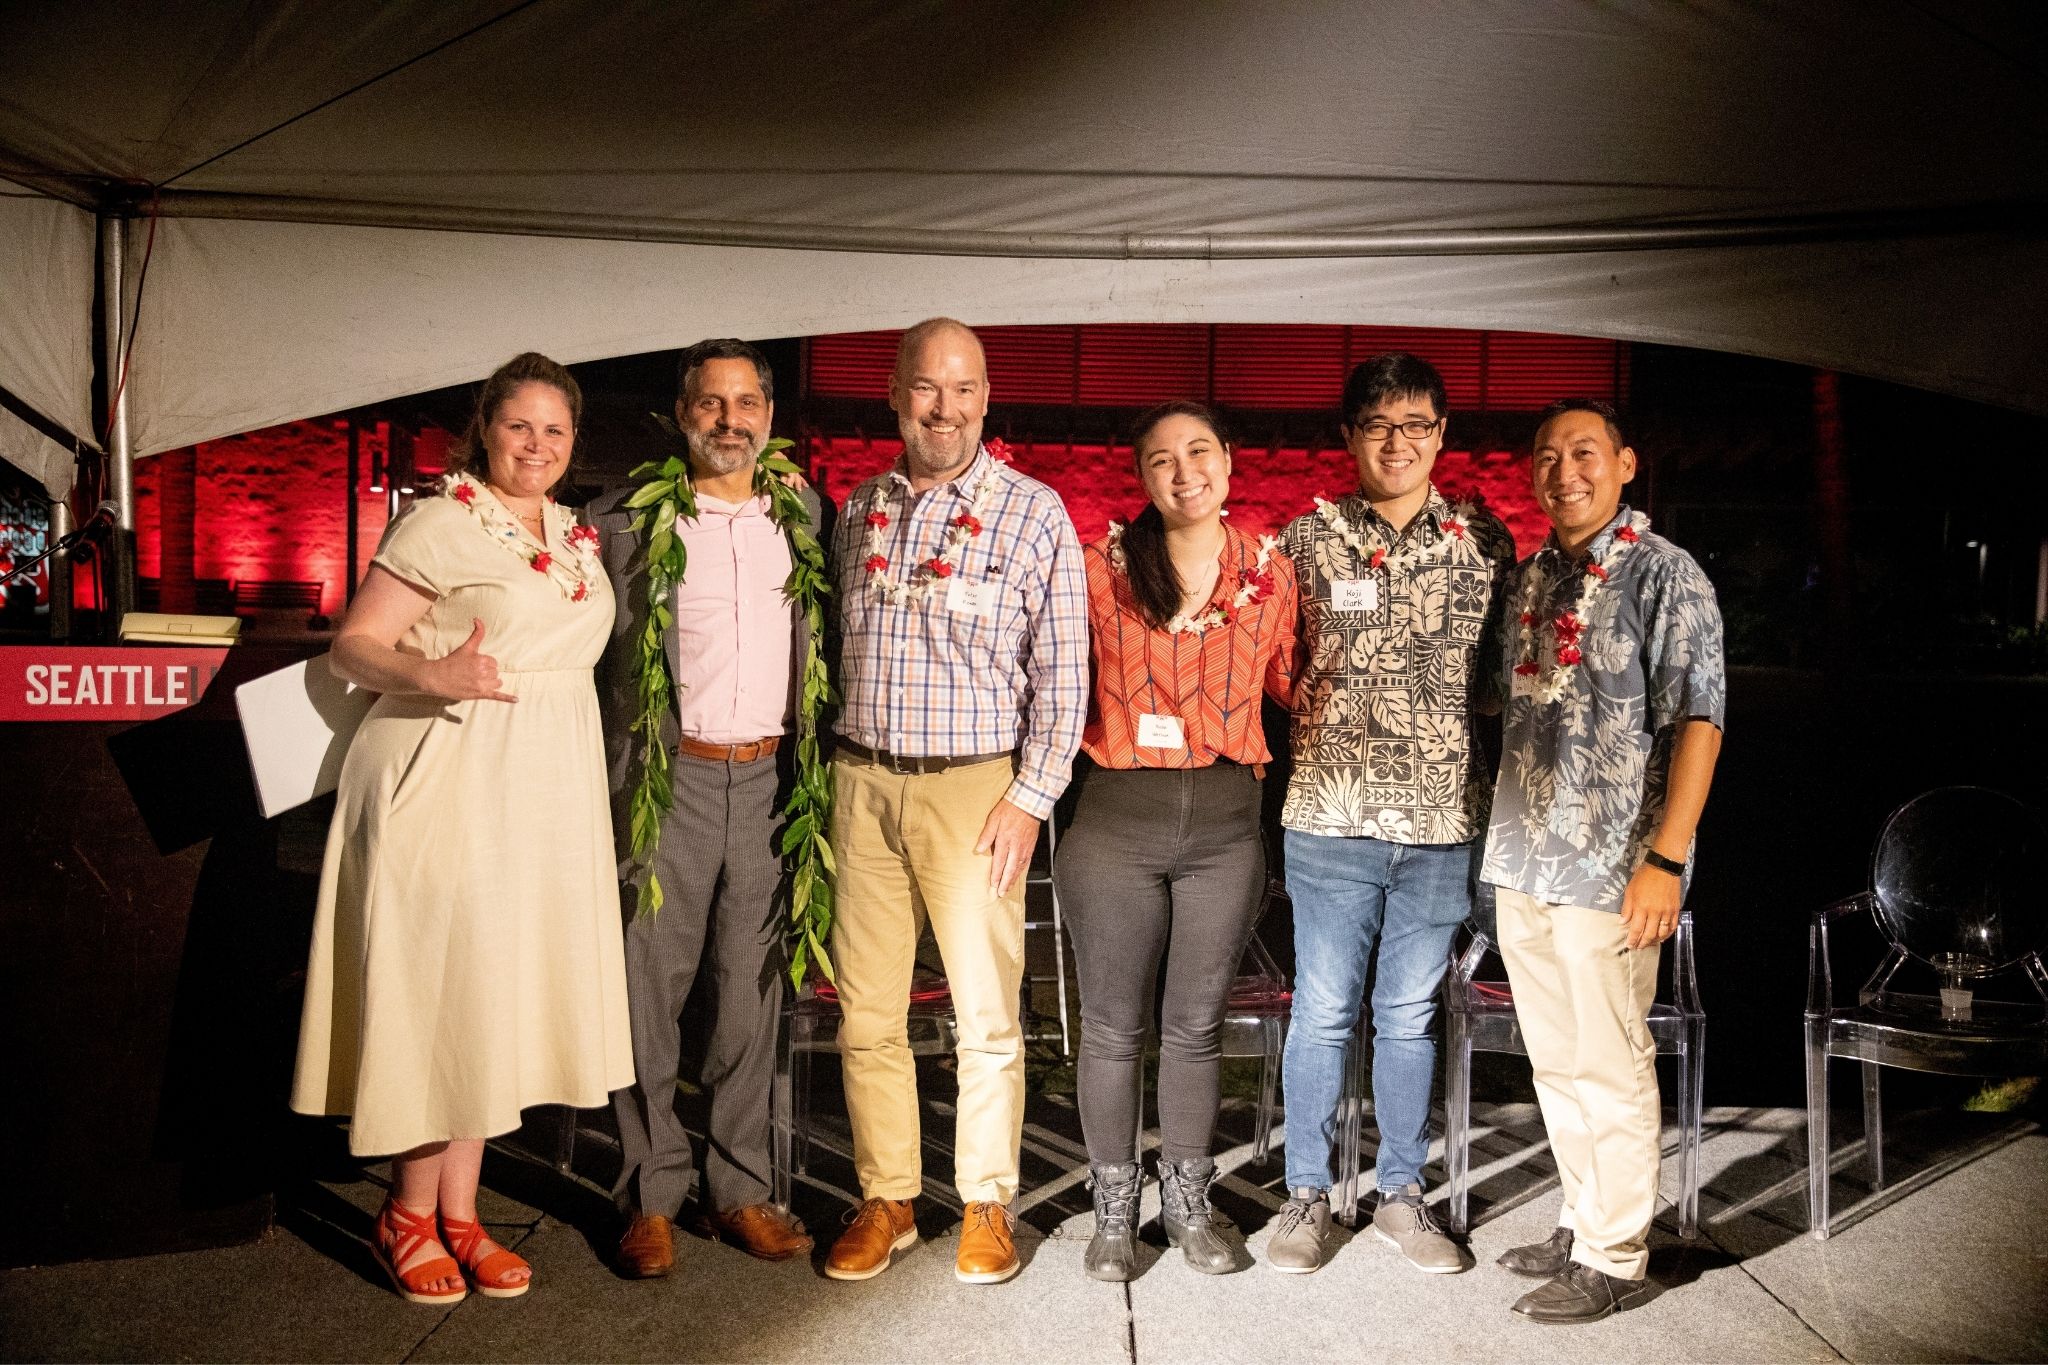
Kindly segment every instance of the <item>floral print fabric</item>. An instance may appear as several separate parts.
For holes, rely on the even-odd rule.
[[[1451,535],[1441,552],[1390,578],[1387,569],[1369,570],[1353,548],[1316,513],[1296,518],[1282,534],[1281,546],[1295,565],[1302,601],[1307,659],[1293,707],[1293,769],[1281,817],[1285,828],[1311,834],[1377,838],[1401,844],[1451,844],[1474,839],[1485,826],[1490,780],[1473,736],[1474,685],[1500,651],[1503,583],[1516,558],[1513,540],[1502,521],[1480,508],[1461,536]],[[1356,492],[1337,505],[1345,520],[1362,531],[1370,525],[1396,554],[1420,536],[1435,542],[1452,508],[1433,487],[1427,504],[1400,536]],[[1335,584],[1360,580],[1376,582],[1367,606],[1337,611]]]
[[[1726,689],[1722,623],[1712,584],[1691,556],[1662,536],[1647,532],[1616,564],[1612,578],[1589,604],[1580,664],[1557,703],[1527,695],[1510,697],[1506,714],[1502,770],[1492,809],[1481,880],[1553,903],[1619,912],[1622,893],[1662,820],[1676,724],[1696,717],[1724,727]],[[1568,605],[1579,584],[1552,541],[1516,571],[1507,599],[1519,601],[1526,574],[1541,573],[1550,581],[1536,612],[1544,618]],[[1587,550],[1598,557],[1632,514],[1625,505]],[[1513,661],[1505,649],[1494,661],[1500,687],[1508,688]]]

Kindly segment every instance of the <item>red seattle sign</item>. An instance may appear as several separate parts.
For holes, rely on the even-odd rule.
[[[197,702],[220,670],[228,649],[139,646],[116,647],[0,646],[0,721],[108,721],[143,720],[179,711]]]

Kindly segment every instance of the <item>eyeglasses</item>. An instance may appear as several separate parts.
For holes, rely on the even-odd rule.
[[[1353,432],[1368,441],[1377,442],[1386,440],[1392,432],[1397,430],[1405,437],[1411,440],[1420,441],[1432,435],[1442,423],[1443,418],[1430,421],[1412,421],[1396,424],[1381,420],[1370,421],[1352,428]]]

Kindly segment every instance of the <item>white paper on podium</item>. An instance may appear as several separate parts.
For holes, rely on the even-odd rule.
[[[331,670],[326,653],[238,686],[235,699],[263,815],[268,818],[334,790],[352,737],[378,695],[343,681]]]

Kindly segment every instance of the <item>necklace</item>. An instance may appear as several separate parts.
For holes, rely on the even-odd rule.
[[[1239,587],[1229,603],[1214,603],[1206,609],[1191,616],[1185,612],[1178,613],[1162,626],[1168,633],[1201,635],[1213,627],[1231,625],[1241,610],[1265,600],[1275,589],[1268,565],[1277,547],[1277,540],[1271,536],[1261,536],[1256,561],[1241,574]],[[1124,523],[1110,522],[1105,552],[1116,572],[1128,575],[1127,561],[1121,543],[1126,528]]]
[[[523,514],[512,513],[484,484],[468,473],[448,474],[441,485],[444,494],[467,509],[498,544],[527,563],[532,569],[547,576],[570,602],[583,602],[590,596],[590,585],[603,570],[597,553],[598,533],[593,526],[572,523],[561,540],[561,554],[522,542],[513,517],[529,521]],[[547,507],[558,506],[550,500],[532,520],[544,519]]]
[[[1632,512],[1626,523],[1616,528],[1604,555],[1589,559],[1579,572],[1579,586],[1572,603],[1548,623],[1553,640],[1548,670],[1538,662],[1536,640],[1539,612],[1553,585],[1542,567],[1551,558],[1563,563],[1563,555],[1554,545],[1546,544],[1530,565],[1523,584],[1518,616],[1515,675],[1538,679],[1536,695],[1542,703],[1554,703],[1562,697],[1583,657],[1581,642],[1597,592],[1610,581],[1614,566],[1650,526],[1649,518],[1641,512]]]
[[[829,977],[831,969],[825,946],[832,920],[830,826],[831,789],[818,735],[823,710],[832,693],[823,651],[826,601],[832,592],[826,558],[801,497],[782,480],[799,471],[784,454],[793,443],[778,437],[765,443],[754,474],[753,494],[768,499],[769,515],[788,541],[793,566],[783,589],[805,623],[808,642],[798,666],[795,781],[781,811],[780,850],[791,880],[785,931],[790,942],[790,979],[799,985],[813,962]],[[632,478],[642,481],[625,505],[634,512],[633,532],[645,538],[635,566],[644,571],[648,625],[636,634],[632,672],[637,713],[630,727],[638,738],[629,798],[629,835],[631,854],[645,875],[638,888],[638,913],[657,914],[664,894],[653,868],[665,813],[673,807],[670,749],[662,742],[662,725],[674,706],[677,684],[671,672],[662,622],[671,616],[674,589],[685,580],[688,554],[678,526],[697,517],[696,493],[685,460],[673,455],[635,467]]]
[[[864,565],[869,585],[886,601],[899,605],[915,605],[931,595],[938,583],[954,573],[966,544],[986,529],[982,519],[992,501],[998,477],[996,442],[988,446],[992,461],[970,491],[969,509],[949,522],[938,554],[916,565],[906,580],[889,573],[889,560],[883,551],[885,532],[890,525],[895,479],[885,474],[871,495],[865,521],[867,558]]]
[[[1420,541],[1396,553],[1389,553],[1377,524],[1368,524],[1366,535],[1361,536],[1336,505],[1318,496],[1315,501],[1318,514],[1328,527],[1348,545],[1369,570],[1386,569],[1390,575],[1409,570],[1446,553],[1454,541],[1465,539],[1470,520],[1476,509],[1471,501],[1452,504],[1452,513],[1441,518],[1435,540]]]

